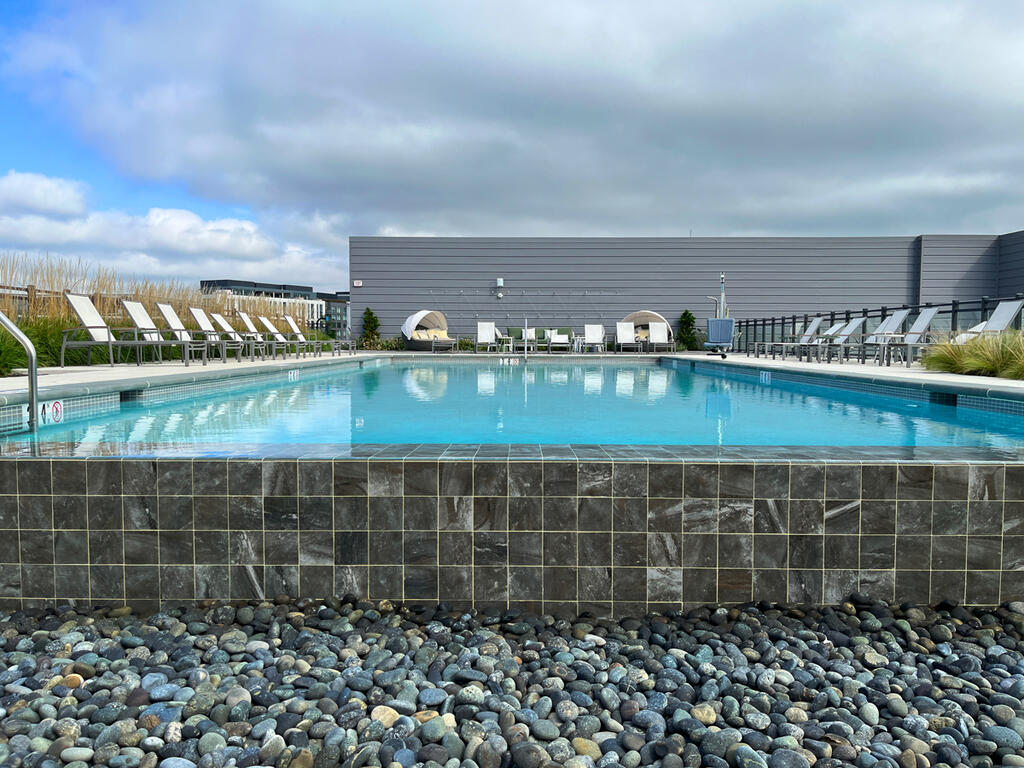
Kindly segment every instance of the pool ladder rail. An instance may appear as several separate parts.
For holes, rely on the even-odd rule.
[[[36,350],[32,342],[10,318],[0,310],[0,325],[13,335],[26,351],[27,361],[29,398],[28,407],[28,428],[34,432],[38,426],[38,367]]]

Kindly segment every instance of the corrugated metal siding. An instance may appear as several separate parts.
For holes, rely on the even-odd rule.
[[[1024,291],[1024,230],[1002,235],[1000,239],[999,282],[999,295],[1004,296],[1011,296],[1016,293]]]
[[[998,271],[999,267],[999,236],[990,235],[922,235],[921,240],[921,265],[920,302],[944,302],[956,299],[964,300],[986,296],[996,297],[999,293]]]
[[[532,325],[553,327],[598,322],[609,328],[632,310],[649,309],[662,313],[674,325],[684,308],[703,318],[714,311],[707,295],[718,295],[720,271],[727,273],[728,299],[733,315],[737,318],[898,305],[917,299],[918,239],[913,237],[835,238],[416,238],[354,237],[350,239],[350,275],[363,286],[352,288],[353,333],[361,333],[361,314],[368,305],[378,314],[384,335],[398,335],[402,321],[418,308],[444,311],[455,333],[474,334],[477,320],[494,320],[499,326],[522,325],[525,316]],[[504,299],[495,298],[495,277],[504,278]]]

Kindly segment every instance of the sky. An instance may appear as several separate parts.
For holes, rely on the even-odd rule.
[[[20,2],[0,0],[0,251],[79,257],[140,276],[177,279],[228,278],[312,284],[320,290],[346,290],[349,235],[584,236],[903,235],[930,233],[999,233],[1024,229],[1024,4],[1017,2],[845,2],[736,0],[728,3],[587,1],[478,3],[474,0],[364,2]]]

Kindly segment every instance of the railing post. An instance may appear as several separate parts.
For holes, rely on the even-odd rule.
[[[988,317],[989,296],[982,296],[980,302],[981,300],[981,321],[987,321]]]
[[[950,326],[951,334],[955,334],[959,329],[958,325],[959,305],[960,304],[959,300],[951,300],[950,321]]]
[[[25,348],[27,359],[29,399],[28,425],[31,430],[36,430],[38,423],[38,367],[36,350],[32,342],[11,319],[0,311],[0,324]]]

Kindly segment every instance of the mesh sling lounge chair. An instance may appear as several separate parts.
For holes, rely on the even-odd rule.
[[[348,338],[332,338],[325,340],[318,340],[320,343],[330,347],[332,355],[336,355],[340,349],[347,349],[350,354],[355,354],[356,341],[350,337]],[[285,318],[291,328],[296,329],[297,325],[290,315],[285,315]]]
[[[319,339],[307,339],[292,316],[288,315],[284,315],[285,322],[289,327],[291,337],[295,340],[309,345],[315,356],[320,356],[324,349],[330,350],[332,356],[336,354],[335,347],[331,341]]]
[[[182,341],[187,341],[204,344],[208,349],[221,350],[221,340],[219,334],[201,329],[197,332],[189,331],[184,325],[173,306],[162,303],[156,303],[157,308],[174,337]],[[226,364],[227,358],[222,353],[222,359]],[[209,327],[209,320],[205,321]],[[239,354],[239,362],[241,357]]]
[[[825,318],[821,315],[811,319],[810,323],[806,326],[796,340],[788,342],[754,341],[754,356],[759,358],[762,351],[766,354],[771,353],[773,360],[778,351],[785,358],[787,348],[798,348],[812,342]]]
[[[802,360],[805,353],[809,362],[813,353],[820,360],[820,347],[844,329],[846,325],[845,321],[834,324],[825,330],[813,336],[808,342],[799,344],[795,346],[797,359]]]
[[[626,347],[631,347],[638,353],[642,350],[642,342],[637,339],[633,322],[620,321],[616,323],[616,336],[615,343],[616,351],[624,351]]]
[[[282,346],[276,338],[272,337],[269,338],[258,330],[252,320],[246,312],[239,311],[237,314],[245,327],[245,331],[242,335],[246,338],[254,341],[263,344],[265,349],[270,351],[272,357],[276,358],[278,349],[281,349],[283,358],[287,356],[287,346]]]
[[[237,359],[240,363],[246,345],[240,339],[234,339],[228,334],[217,330],[204,310],[196,307],[189,307],[189,311],[207,341],[212,347],[220,352],[222,360],[226,363],[227,357],[227,351],[231,349],[235,350]]]
[[[1024,300],[1014,300],[1001,301],[987,320],[955,335],[950,341],[955,344],[962,344],[973,338],[985,335],[995,335],[1008,329],[1024,306]],[[908,367],[913,364],[916,349],[925,349],[933,344],[935,340],[927,339],[904,341],[900,345],[906,356],[906,363]]]
[[[265,360],[268,346],[265,340],[259,335],[251,336],[235,330],[222,314],[214,312],[211,316],[219,329],[229,346],[238,345],[238,357],[247,351],[251,360],[255,361],[257,354]]]
[[[874,349],[874,358],[881,364],[887,352],[890,341],[901,332],[903,325],[910,313],[911,309],[902,309],[894,312],[884,319],[871,333],[866,335],[862,341],[851,346],[858,348],[860,361],[863,365],[866,361],[868,347]]]
[[[920,313],[906,333],[899,337],[894,337],[890,344],[887,355],[886,364],[890,364],[893,357],[905,359],[908,366],[912,365],[914,358],[914,350],[922,346],[926,346],[931,343],[929,339],[929,328],[939,310],[939,307],[927,307]]]
[[[818,350],[820,362],[821,347],[824,347],[826,364],[831,362],[834,350],[837,355],[840,363],[847,358],[852,345],[850,341],[851,337],[855,337],[868,318],[861,316],[850,320],[833,338],[826,339]]]
[[[999,303],[987,320],[959,334],[953,339],[954,343],[961,344],[973,337],[983,335],[990,335],[1006,331],[1024,306],[1024,300],[1008,300]]]
[[[157,361],[162,361],[161,351],[163,347],[180,348],[183,362],[187,367],[194,353],[200,353],[203,365],[207,365],[207,344],[203,341],[194,341],[190,338],[184,340],[176,336],[171,339],[165,338],[142,303],[137,301],[122,299],[122,305],[135,326],[137,334],[153,352]]]
[[[649,351],[656,352],[659,347],[664,347],[671,351],[674,350],[675,345],[670,338],[670,329],[666,323],[656,322],[652,322],[649,326],[649,332],[648,347]]]
[[[259,321],[264,327],[272,340],[287,350],[289,346],[294,345],[297,358],[300,354],[305,358],[306,352],[312,347],[308,341],[301,341],[297,339],[289,339],[277,329],[271,321],[265,316],[258,316]]]
[[[88,361],[91,365],[92,348],[98,346],[107,348],[110,366],[114,365],[114,349],[132,348],[137,350],[136,363],[141,364],[139,349],[142,343],[138,338],[120,339],[114,332],[134,333],[134,329],[117,329],[109,327],[94,305],[90,296],[66,292],[65,296],[82,325],[63,330],[60,354],[60,367],[65,367],[65,349],[86,348]],[[83,331],[89,336],[86,340],[72,338],[78,333]]]

